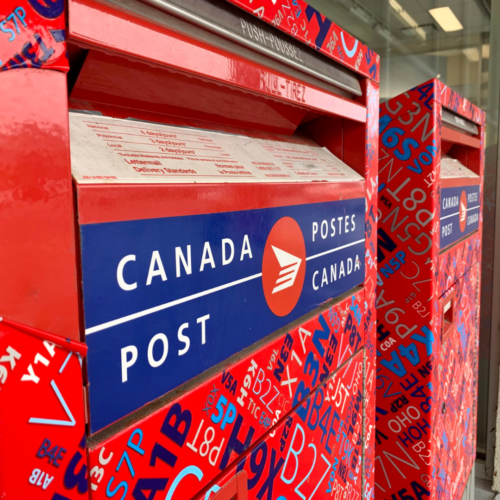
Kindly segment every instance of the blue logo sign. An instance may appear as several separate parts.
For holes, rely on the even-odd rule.
[[[441,207],[440,220],[440,248],[442,249],[454,243],[479,228],[480,204],[479,194],[480,190],[480,185],[444,188],[441,190],[440,209]]]
[[[83,290],[88,364],[91,431],[95,432],[141,407],[314,309],[326,301],[364,282],[365,199],[355,199],[305,205],[165,218],[81,225]]]

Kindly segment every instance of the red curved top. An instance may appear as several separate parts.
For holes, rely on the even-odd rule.
[[[369,78],[378,83],[380,75],[380,56],[342,29],[311,6],[302,0],[226,0],[237,6],[315,49],[330,58],[364,76]]]
[[[435,98],[441,105],[470,120],[480,125],[484,125],[486,116],[484,111],[437,79],[433,79],[423,85],[433,84],[435,87]]]
[[[381,104],[381,109],[389,112],[394,118],[402,115],[408,113],[408,108],[402,105],[403,97],[410,99],[409,94],[413,92],[418,96],[419,101],[430,109],[433,101],[463,117],[479,125],[484,125],[486,117],[485,112],[442,82],[438,78],[434,78],[417,86],[405,93],[394,97]]]

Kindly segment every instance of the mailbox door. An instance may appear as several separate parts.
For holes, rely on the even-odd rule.
[[[92,499],[106,499],[109,492],[115,491],[142,499],[143,490],[162,492],[174,500],[190,498],[205,488],[220,474],[234,475],[235,465],[261,441],[287,439],[292,421],[300,424],[299,437],[311,434],[313,441],[319,439],[317,445],[303,447],[308,454],[317,451],[315,476],[320,493],[327,490],[330,481],[330,491],[348,488],[360,491],[362,482],[361,455],[363,395],[366,389],[363,377],[364,355],[357,349],[364,341],[361,331],[364,317],[361,306],[364,301],[363,289],[338,301],[332,306],[286,332],[278,335],[230,360],[201,382],[196,380],[182,391],[159,403],[163,406],[137,421],[137,415],[131,415],[122,430],[110,438],[97,436],[89,440],[89,467],[101,473],[90,476]],[[258,480],[268,476],[262,472],[271,465],[283,467],[286,450],[283,444],[280,450],[273,445],[266,454],[267,466],[260,455],[255,465],[253,457],[250,489],[254,495],[260,489],[254,489]],[[260,467],[260,475],[255,479],[255,467]],[[335,471],[342,476],[335,483]],[[332,470],[334,456],[339,460]],[[330,464],[327,474],[325,458]],[[279,489],[287,489],[284,483]]]
[[[479,340],[478,335],[478,278],[479,266],[475,263],[440,299],[442,352],[434,368],[437,376],[434,390],[435,424],[433,435],[433,448],[435,452],[432,458],[433,468],[436,472],[436,498],[456,498],[464,489],[475,458],[475,431],[477,400],[477,360]]]
[[[267,492],[268,498],[287,499],[295,495],[301,498],[347,498],[358,499],[363,496],[361,478],[362,435],[358,424],[362,419],[362,394],[358,391],[362,383],[363,355],[360,352],[307,398],[301,406],[278,425],[276,429],[258,442],[211,486],[194,498],[198,499],[216,499],[219,491],[236,478],[241,471],[245,471],[247,476],[247,499],[261,499]]]

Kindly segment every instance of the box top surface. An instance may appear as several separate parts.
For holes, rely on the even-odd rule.
[[[171,126],[134,120],[127,120],[70,112],[70,127],[72,174],[78,184],[165,184],[188,183],[283,183],[320,181],[325,182],[362,182],[363,178],[325,148],[315,145],[293,142],[257,139],[245,136],[214,132],[194,128]]]
[[[458,179],[462,178],[467,179],[475,179],[479,180],[479,176],[469,169],[458,160],[452,158],[446,155],[441,158],[441,179]]]
[[[380,57],[372,50],[324,16],[310,5],[302,0],[295,0],[290,8],[289,4],[267,2],[265,6],[258,6],[247,0],[226,0],[229,2],[252,14],[262,20],[276,27],[305,44],[314,47],[318,52],[367,77],[378,83],[380,79]]]
[[[408,114],[410,110],[415,110],[412,104],[417,98],[419,106],[423,106],[430,111],[434,110],[431,103],[435,102],[452,111],[461,117],[474,123],[481,126],[485,125],[485,112],[481,109],[439,80],[434,78],[415,87],[404,93],[390,99],[381,104],[381,115],[387,112],[394,118]]]
[[[459,161],[446,155],[441,158],[441,179],[457,179],[461,178],[470,179],[479,179],[479,175],[475,174],[472,170],[468,169],[464,164]]]

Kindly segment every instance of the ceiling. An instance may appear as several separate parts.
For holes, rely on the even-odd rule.
[[[402,46],[406,46],[413,53],[417,52],[422,53],[440,49],[466,47],[470,44],[475,45],[479,35],[489,31],[489,22],[488,11],[483,0],[397,0],[398,4],[410,15],[419,26],[423,26],[427,32],[424,40],[403,20],[389,4],[389,0],[309,0],[310,4],[334,22],[372,48],[380,53],[389,48],[397,51],[406,52]],[[442,30],[429,13],[430,8],[449,6],[465,28],[457,32],[447,33]],[[380,32],[390,36],[382,36]]]
[[[381,80],[380,93],[381,99],[387,99],[432,78],[437,77],[476,104],[481,105],[487,94],[489,46],[490,5],[487,0],[308,0],[310,4],[331,20],[371,48],[381,56]],[[429,9],[449,6],[464,28],[454,32],[445,32],[429,13]]]

